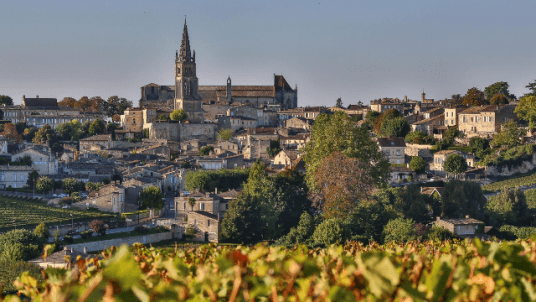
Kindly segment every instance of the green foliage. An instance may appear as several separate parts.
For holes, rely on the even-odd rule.
[[[341,108],[343,108],[343,103],[341,98],[339,97],[336,101],[336,107]]]
[[[519,128],[515,122],[511,121],[503,125],[502,129],[498,134],[494,136],[493,140],[490,143],[490,145],[496,148],[499,147],[505,147],[509,148],[523,144],[523,138],[526,134],[527,131],[525,129]]]
[[[380,129],[380,132],[382,136],[405,137],[410,131],[410,127],[407,121],[404,117],[396,117],[396,118],[385,120],[383,122]]]
[[[413,144],[433,144],[435,140],[423,131],[419,130],[417,131],[408,133],[405,137],[406,142]]]
[[[184,161],[181,163],[181,167],[185,169],[187,169],[191,168],[191,166],[190,162],[186,161]]]
[[[185,121],[188,117],[188,116],[184,109],[176,109],[172,111],[169,116],[171,120],[181,122]]]
[[[536,123],[536,94],[532,95],[528,95],[521,98],[519,102],[514,111],[518,117],[528,122],[530,130],[536,127],[535,121]]]
[[[63,239],[65,243],[70,244],[72,244],[74,240],[72,237],[73,236],[67,235],[65,235]]]
[[[502,225],[499,230],[506,239],[514,240],[517,239],[526,239],[531,238],[535,233],[536,235],[536,227],[518,227],[510,225]]]
[[[43,222],[42,222],[33,230],[34,235],[41,239],[43,243],[47,241],[50,236],[50,233]]]
[[[38,257],[40,245],[42,239],[29,230],[18,229],[0,234],[0,261],[18,261],[22,260],[26,261]]]
[[[217,135],[219,139],[228,141],[229,140],[233,137],[234,133],[234,130],[229,128],[227,129],[223,129],[219,130],[218,135]]]
[[[23,273],[28,272],[29,276],[35,279],[40,283],[44,281],[41,274],[41,268],[35,264],[29,263],[25,261],[20,261],[6,260],[4,261],[0,261],[0,283],[4,292],[16,292],[16,288],[14,285],[14,281],[16,281]],[[2,295],[1,291],[0,295]]]
[[[278,139],[274,141],[270,141],[270,146],[266,148],[267,153],[271,159],[272,158],[275,157],[281,150],[280,146],[280,142],[279,137]]]
[[[48,192],[52,189],[53,185],[53,181],[48,177],[46,176],[42,176],[38,178],[36,184],[36,189],[43,192]]]
[[[56,301],[62,296],[74,301],[128,300],[153,301],[184,301],[188,300],[239,301],[400,301],[404,300],[421,301],[534,301],[536,288],[531,280],[535,279],[536,267],[531,260],[534,255],[534,242],[530,239],[517,242],[484,242],[477,239],[470,241],[428,242],[424,243],[412,242],[405,245],[391,243],[380,246],[376,243],[367,246],[357,243],[320,249],[311,249],[301,246],[292,249],[270,248],[263,245],[232,247],[204,245],[197,247],[161,250],[137,244],[130,249],[124,246],[103,251],[101,260],[81,259],[77,264],[81,274],[72,274],[70,270],[45,270],[45,284],[38,284],[34,277],[24,274],[16,285],[22,294],[34,301]],[[4,299],[9,302],[20,301],[19,297],[9,296]]]
[[[478,162],[474,165],[481,166],[493,166],[502,167],[507,166],[512,167],[516,167],[520,165],[525,161],[530,161],[534,152],[535,145],[531,144],[527,145],[523,145],[497,151],[491,154],[486,155]]]
[[[489,142],[487,139],[480,137],[471,137],[469,146],[473,149],[475,150],[475,154],[477,158],[482,158],[486,155],[491,151]]]
[[[205,146],[201,148],[200,147],[199,155],[201,156],[205,156],[210,154],[210,152],[214,150],[214,147],[212,146]]]
[[[107,101],[102,100],[99,104],[99,108],[98,109],[103,112],[109,117],[114,117],[114,116],[123,114],[125,110],[132,107],[132,102],[127,100],[127,99],[116,96],[110,96]]]
[[[197,230],[192,226],[190,225],[186,227],[184,235],[191,238],[195,237],[196,233],[197,235]]]
[[[13,101],[12,98],[6,95],[0,95],[0,105],[12,106],[13,105]]]
[[[465,159],[459,155],[454,153],[455,154],[452,154],[448,155],[444,163],[444,168],[445,172],[455,174],[457,175],[467,170],[468,166]]]
[[[164,200],[163,202],[164,195],[161,191],[159,187],[155,186],[149,186],[144,189],[141,193],[139,199],[141,209],[143,209],[148,208],[157,210],[162,209],[164,205]]]
[[[304,159],[307,171],[306,176],[309,188],[317,189],[315,184],[314,173],[321,165],[324,159],[336,151],[343,153],[346,157],[357,158],[370,163],[365,172],[372,177],[376,185],[385,185],[388,178],[388,162],[379,150],[378,145],[373,141],[366,128],[360,127],[343,112],[339,111],[332,115],[320,114],[316,119],[312,127],[311,136],[311,141],[306,145],[305,150]]]
[[[441,207],[442,214],[440,215],[444,218],[459,218],[469,214],[472,218],[483,220],[484,218],[482,209],[484,209],[486,201],[481,187],[478,183],[453,180],[446,183],[443,192]]]
[[[299,222],[297,226],[290,229],[289,233],[282,237],[277,241],[277,244],[288,246],[293,246],[299,244],[312,245],[312,240],[311,238],[315,230],[317,224],[314,218],[309,213],[305,212],[300,216]]]
[[[494,95],[489,100],[491,105],[499,105],[508,104],[509,102],[509,100],[507,96],[503,94],[499,93]]]
[[[424,173],[426,169],[427,166],[426,162],[423,157],[417,156],[413,156],[410,161],[410,169],[416,172],[417,173]]]
[[[99,119],[97,119],[93,121],[89,127],[88,132],[90,135],[94,135],[103,134],[105,131],[105,125],[103,121]]]
[[[469,89],[462,99],[462,103],[463,105],[472,106],[479,106],[489,104],[489,103],[485,98],[484,92],[480,91],[478,88],[474,87]]]
[[[47,124],[46,124],[37,130],[33,139],[33,142],[39,144],[43,144],[49,141],[54,142],[58,140],[57,136],[55,135],[55,131]]]
[[[62,189],[66,194],[70,195],[77,190],[77,180],[74,178],[64,178],[62,182]]]
[[[425,239],[430,240],[437,240],[441,242],[448,240],[451,240],[457,237],[451,232],[447,229],[440,226],[434,226],[428,230],[425,235]]]
[[[246,243],[252,243],[260,241],[262,238],[261,214],[258,206],[251,195],[241,192],[236,199],[231,200],[228,205],[228,209],[221,224],[221,237],[223,242]]]
[[[378,242],[380,242],[383,229],[390,219],[395,217],[397,215],[391,209],[390,205],[383,202],[372,199],[373,200],[364,200],[359,203],[354,210],[343,223],[348,232],[351,240],[359,241],[367,244],[371,240]]]
[[[231,170],[223,169],[216,171],[207,171],[205,170],[191,171],[186,174],[185,181],[185,186],[188,191],[194,191],[198,189],[202,191],[207,191],[214,192],[217,187],[219,192],[225,192],[232,189],[240,189],[245,181],[248,179],[250,169],[242,169],[238,168]]]
[[[66,140],[77,141],[82,138],[86,137],[88,133],[82,131],[82,125],[79,121],[79,120],[76,119],[66,123],[61,124],[56,128],[56,132],[58,132],[60,136],[61,139]]]
[[[497,82],[493,84],[489,86],[484,89],[485,97],[486,100],[490,101],[491,104],[495,104],[491,101],[495,96],[499,95],[503,95],[506,100],[506,103],[500,103],[503,104],[507,104],[509,99],[515,99],[515,95],[509,93],[509,84],[506,82]]]
[[[340,220],[336,218],[330,218],[323,221],[317,226],[312,236],[313,244],[321,246],[329,246],[333,244],[342,244],[347,240],[348,236],[347,231],[344,227]]]
[[[112,183],[110,182],[112,181],[108,178],[106,177],[102,179],[102,183],[105,185]]]
[[[416,239],[415,222],[411,219],[397,218],[388,222],[383,231],[383,242],[400,242],[402,243]]]
[[[530,220],[527,202],[524,193],[518,190],[512,189],[505,189],[498,195],[489,197],[485,207],[485,211],[488,218],[488,223],[495,226],[506,224],[522,226],[520,225],[526,225]]]

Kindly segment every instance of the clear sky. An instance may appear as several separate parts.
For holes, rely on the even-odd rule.
[[[534,20],[536,1],[455,0],[445,1],[398,0],[392,1],[324,1],[272,1],[139,0],[81,1],[3,0],[0,5],[1,38],[0,55],[0,94],[10,95],[19,104],[23,95],[58,98],[119,95],[137,103],[140,97],[140,87],[150,83],[169,85],[174,83],[174,52],[180,45],[185,14],[187,19],[192,49],[196,50],[197,72],[200,85],[224,85],[229,74],[236,85],[273,85],[273,74],[283,74],[291,86],[298,84],[298,105],[333,105],[340,96],[346,105],[383,97],[419,99],[423,88],[429,98],[442,99],[454,94],[465,94],[468,89],[475,86],[480,89],[499,81],[509,82],[511,92],[518,96],[528,91],[524,86],[536,79],[536,43]]]

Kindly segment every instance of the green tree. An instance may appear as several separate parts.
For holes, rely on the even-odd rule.
[[[163,202],[164,195],[161,191],[157,186],[149,186],[144,189],[141,193],[139,199],[140,204],[142,209],[148,208],[158,210],[162,209],[164,205],[164,200]]]
[[[48,238],[50,237],[50,233],[43,222],[41,222],[41,223],[37,225],[33,232],[37,237],[41,239],[40,241],[43,243],[47,242]]]
[[[18,261],[22,260],[26,261],[34,258],[39,255],[39,245],[42,240],[29,230],[19,229],[0,234],[0,261]]]
[[[405,137],[410,131],[410,127],[407,121],[404,117],[395,117],[397,118],[386,120],[384,120],[381,126],[381,130],[380,131],[382,136]]]
[[[425,235],[425,239],[430,240],[438,240],[442,242],[447,240],[451,240],[455,238],[456,236],[446,228],[439,226],[434,226],[428,230]]]
[[[515,95],[509,93],[509,84],[506,82],[497,82],[489,86],[484,89],[485,97],[485,99],[491,102],[491,100],[495,95],[502,94],[507,100],[507,101],[511,99],[515,99]]]
[[[414,144],[432,144],[434,140],[432,137],[431,137],[426,133],[423,131],[419,130],[412,132],[408,133],[405,137],[406,142]]]
[[[378,135],[383,136],[382,131],[382,127],[384,127],[384,124],[388,122],[397,118],[403,117],[401,113],[398,110],[394,109],[390,109],[380,114],[375,120],[372,128],[374,132]]]
[[[229,140],[233,137],[234,133],[234,130],[227,128],[228,129],[223,129],[219,130],[218,134],[218,138],[222,140]]]
[[[39,177],[40,177],[39,173],[35,170],[31,170],[33,171],[29,173],[27,181],[27,185],[28,187],[33,189],[34,187],[34,185]]]
[[[491,105],[497,105],[508,104],[509,102],[509,101],[508,97],[501,93],[499,93],[492,96],[489,101]]]
[[[169,116],[171,120],[181,122],[187,120],[188,116],[184,109],[176,109],[172,111]]]
[[[528,122],[531,130],[536,128],[536,94],[534,95],[527,95],[521,98],[519,102],[514,111],[518,117]]]
[[[325,246],[329,246],[333,244],[342,244],[346,241],[348,237],[347,230],[341,222],[340,219],[334,218],[330,218],[323,221],[317,226],[312,236],[313,243],[316,245]]]
[[[484,138],[478,137],[472,137],[470,140],[469,146],[475,150],[475,156],[479,158],[483,158],[490,150],[490,144],[488,140]]]
[[[498,134],[494,136],[493,140],[489,144],[495,148],[501,147],[505,147],[509,148],[523,144],[523,138],[526,134],[526,130],[518,127],[516,123],[511,121],[505,124],[504,124],[502,128]]]
[[[457,175],[467,170],[468,166],[465,159],[457,154],[450,154],[445,161],[444,166],[444,171],[448,173],[451,173]]]
[[[469,106],[479,106],[488,104],[488,103],[485,98],[484,93],[474,86],[472,89],[471,87],[463,97],[463,104]]]
[[[385,243],[394,241],[397,242],[402,242],[402,243],[416,239],[415,222],[411,219],[397,218],[388,222],[383,231],[383,241]]]
[[[262,239],[263,228],[259,206],[254,200],[252,196],[246,192],[242,191],[237,197],[229,202],[229,207],[225,215],[221,224],[221,234],[223,242],[246,243],[252,243],[257,242]]]
[[[472,182],[464,182],[456,180],[453,180],[446,183],[443,192],[441,200],[441,209],[443,218],[460,218],[469,215],[474,218],[484,220],[483,208],[484,209],[486,201],[480,184]]]
[[[305,150],[304,159],[307,171],[306,176],[308,187],[317,190],[315,183],[314,174],[317,169],[321,166],[325,158],[334,152],[339,151],[347,157],[359,159],[368,163],[365,170],[367,174],[371,176],[375,184],[380,185],[384,185],[388,179],[389,165],[387,161],[379,150],[378,146],[372,139],[367,128],[357,126],[356,122],[351,120],[348,115],[341,111],[332,115],[320,114],[316,119],[312,127],[311,136],[311,141],[306,145]]]
[[[103,134],[105,130],[105,125],[103,121],[99,119],[97,119],[93,121],[89,127],[88,132],[91,135]]]
[[[77,187],[77,180],[74,178],[64,178],[62,182],[62,190],[67,194],[70,196],[71,194],[72,193],[76,191]]]
[[[4,125],[4,129],[3,131],[0,135],[1,135],[6,139],[7,139],[9,143],[16,144],[20,144],[22,141],[22,137],[18,132],[16,129],[16,126],[11,123],[8,123]]]
[[[34,139],[33,137],[33,142],[39,144],[43,144],[47,142],[48,141],[53,141],[57,140],[55,133],[55,131],[47,124],[46,124],[40,128],[39,129],[35,134]]]
[[[270,146],[266,148],[267,153],[270,157],[271,158],[275,157],[281,150],[280,146],[280,142],[279,137],[277,140],[273,141],[271,139],[270,144]]]
[[[343,103],[341,98],[339,97],[336,101],[336,107],[341,108],[343,108]]]
[[[11,97],[4,95],[0,95],[0,105],[13,106],[13,101]]]
[[[410,169],[411,169],[417,173],[421,174],[425,172],[427,166],[426,162],[423,157],[417,156],[413,156],[410,161]]]
[[[489,198],[485,206],[485,210],[488,220],[491,225],[498,226],[505,224],[521,226],[526,225],[529,221],[529,216],[530,214],[526,200],[525,194],[520,190],[513,188],[506,188],[500,194]]]
[[[289,232],[278,240],[277,243],[281,245],[290,246],[301,244],[312,245],[312,240],[311,238],[315,230],[316,226],[315,220],[308,212],[304,212],[300,217],[299,224],[295,227],[291,228]]]
[[[210,152],[214,150],[214,147],[212,146],[205,146],[201,148],[200,147],[199,155],[201,156],[205,156],[210,154]]]
[[[530,82],[527,86],[524,86],[529,89],[531,92],[524,95],[525,97],[528,96],[536,96],[536,79],[534,82]]]
[[[132,102],[127,100],[127,99],[116,96],[110,96],[106,102],[101,99],[98,105],[100,111],[104,112],[107,116],[112,117],[123,114],[125,110],[132,107]]]
[[[368,200],[362,200],[348,217],[348,218],[343,221],[345,227],[350,233],[350,239],[368,244],[371,239],[380,242],[382,233],[384,227],[393,216],[394,213],[388,209],[388,205],[375,199]]]
[[[40,176],[36,183],[36,188],[37,190],[45,193],[49,192],[52,188],[53,186],[53,182],[50,178],[45,176]]]

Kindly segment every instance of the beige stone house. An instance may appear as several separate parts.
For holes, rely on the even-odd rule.
[[[103,134],[99,135],[96,135],[82,139],[80,139],[79,144],[80,142],[79,150],[80,148],[80,152],[85,151],[91,151],[93,145],[99,146],[103,148],[104,149],[108,149],[113,147],[113,143],[112,136],[111,134]]]
[[[31,158],[32,164],[32,169],[37,170],[40,175],[50,175],[58,173],[58,163],[55,157],[55,153],[50,151],[50,149],[45,145],[35,145],[35,146],[27,148],[16,154],[12,156],[12,161],[16,161],[28,156]]]
[[[143,110],[138,108],[134,109],[131,108],[124,111],[124,114],[120,116],[120,127],[122,127],[124,131],[131,133],[141,133],[143,129],[144,117]]]
[[[0,188],[3,189],[10,187],[17,188],[23,188],[26,184],[30,173],[32,172],[33,168],[29,166],[16,166],[7,164],[9,165],[0,165]]]
[[[376,139],[379,146],[379,150],[384,153],[389,162],[389,163],[400,164],[405,164],[405,152],[406,144],[404,138],[396,137],[381,137]]]
[[[481,221],[471,218],[470,218],[468,214],[465,218],[455,219],[442,219],[438,216],[436,220],[432,222],[433,225],[440,226],[448,230],[454,234],[460,236],[469,236],[474,235],[478,233],[484,233],[484,228],[485,224]]]
[[[419,131],[423,131],[428,135],[433,137],[434,134],[438,134],[443,132],[447,129],[444,125],[445,120],[444,119],[444,114],[440,114],[426,119],[421,120],[411,124],[411,132]]]
[[[433,162],[430,166],[430,168],[435,174],[443,176],[446,175],[444,168],[444,164],[448,156],[452,154],[456,154],[462,157],[466,160],[468,167],[474,167],[474,157],[472,154],[468,154],[460,151],[454,150],[443,150],[434,153],[434,157]]]
[[[273,165],[275,166],[288,168],[292,168],[294,166],[293,165],[300,156],[299,152],[298,151],[286,150],[281,150],[274,158],[272,162]]]
[[[517,116],[514,112],[516,106],[510,105],[489,105],[487,106],[481,106],[471,107],[459,113],[458,120],[458,130],[462,132],[468,137],[477,136],[482,136],[491,137],[500,131],[502,125],[510,121],[517,120]]]

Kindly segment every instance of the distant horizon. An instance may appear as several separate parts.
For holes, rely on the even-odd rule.
[[[66,97],[99,96],[105,99],[113,95],[127,98],[137,107],[141,87],[150,83],[172,85],[174,81],[174,55],[180,47],[185,14],[187,18],[192,50],[196,50],[197,72],[200,85],[225,85],[228,75],[235,85],[273,85],[273,74],[283,75],[291,87],[298,86],[298,106],[333,106],[340,96],[344,106],[386,97],[419,100],[423,89],[429,99],[441,100],[456,94],[464,95],[470,87],[481,89],[500,81],[509,82],[511,93],[519,97],[530,91],[524,87],[536,79],[536,58],[533,54],[536,44],[532,32],[531,15],[536,7],[536,1],[523,0],[510,3],[495,0],[457,1],[438,3],[416,0],[401,3],[393,0],[370,3],[359,1],[315,2],[305,1],[260,3],[238,0],[219,2],[148,1],[144,0],[104,2],[106,1],[29,1],[4,3],[0,16],[7,26],[0,52],[0,94],[11,96],[16,104],[20,104],[23,96],[62,99]]]

